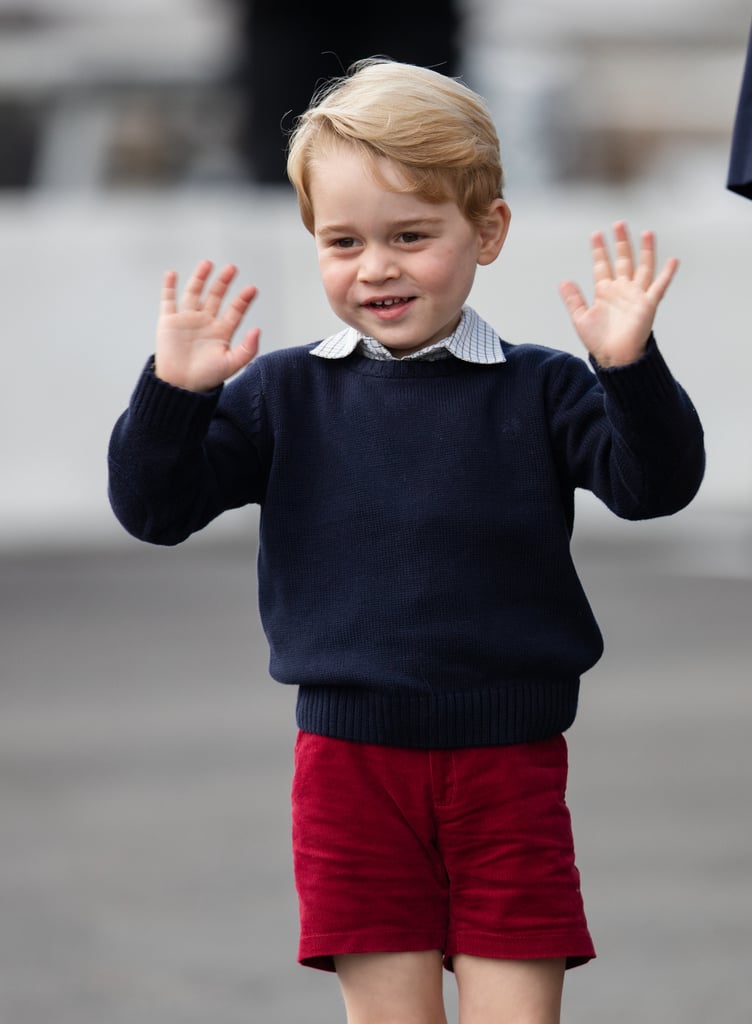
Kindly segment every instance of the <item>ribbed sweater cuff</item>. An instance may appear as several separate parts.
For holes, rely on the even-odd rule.
[[[151,357],[144,368],[131,398],[130,412],[145,430],[176,437],[202,436],[206,431],[222,391],[221,387],[205,393],[198,393],[178,388],[158,378],[154,372],[154,361]]]
[[[591,362],[606,393],[623,409],[635,409],[643,407],[659,407],[676,400],[677,385],[658,348],[653,334],[650,334],[645,352],[636,362],[622,366],[605,368],[600,366],[591,358]]]

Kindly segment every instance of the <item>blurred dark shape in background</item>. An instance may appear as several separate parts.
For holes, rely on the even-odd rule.
[[[32,177],[39,133],[40,108],[34,96],[21,103],[5,81],[0,87],[0,189],[27,187]],[[0,10],[0,36],[33,30],[39,20],[37,14],[18,8]]]
[[[38,112],[32,107],[26,107],[0,99],[0,136],[4,152],[0,164],[0,189],[26,187],[32,175],[38,135]]]
[[[730,190],[752,200],[752,27],[751,27],[734,127],[727,184]]]
[[[322,5],[300,0],[240,0],[240,25],[243,42],[237,77],[244,111],[239,128],[239,148],[253,180],[266,184],[285,183],[285,143],[296,117],[304,112],[317,86],[330,78],[343,75],[354,61],[376,55],[428,67],[450,76],[459,75],[461,13],[456,0],[384,0],[376,5],[355,7],[344,0],[332,0]]]
[[[307,5],[298,0],[57,0],[0,0],[0,192],[23,189],[45,192],[161,191],[285,183],[285,139],[319,84],[344,73],[355,60],[377,55],[427,66],[463,80],[486,97],[501,137],[508,184],[516,193],[569,184],[625,185],[647,180],[672,180],[719,158],[727,164],[740,61],[749,25],[749,0],[721,0],[713,7],[691,0],[682,19],[672,16],[671,6],[644,0],[593,17],[592,0],[575,0],[563,6],[544,0],[516,4],[485,0],[387,0],[374,8],[354,9],[337,0],[325,5]]]

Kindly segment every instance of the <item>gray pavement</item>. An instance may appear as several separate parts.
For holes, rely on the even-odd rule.
[[[295,965],[296,911],[290,864],[288,813],[294,694],[269,681],[255,598],[254,545],[190,543],[176,550],[157,550],[132,543],[112,551],[0,557],[0,1021],[9,1024],[233,1024],[248,1022],[327,1024],[344,1019],[334,978]],[[563,1019],[570,1024],[708,1024],[747,1024],[752,1018],[752,762],[751,758],[752,576],[727,577],[662,562],[650,548],[580,543],[581,570],[606,636],[607,655],[584,681],[580,715],[570,734],[570,798],[586,903],[600,958],[568,976]]]

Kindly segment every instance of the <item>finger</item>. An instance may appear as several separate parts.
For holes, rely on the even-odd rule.
[[[593,269],[593,275],[596,285],[601,281],[613,279],[613,273],[610,259],[604,235],[599,231],[595,231],[591,237],[591,253]]]
[[[255,298],[257,294],[257,288],[254,286],[245,286],[232,301],[225,312],[222,319],[232,332],[236,330],[251,303]]]
[[[221,303],[225,296],[229,287],[237,272],[236,266],[232,264],[228,264],[220,271],[208,292],[205,300],[203,306],[204,311],[215,317],[217,316]]]
[[[614,224],[613,230],[615,241],[615,262],[614,267],[616,277],[632,279],[634,272],[633,249],[625,221],[619,221]]]
[[[214,264],[208,260],[202,260],[197,266],[188,282],[181,298],[180,308],[187,310],[198,310],[201,306],[201,295],[207,279],[210,274]]]
[[[675,257],[667,260],[658,276],[652,284],[647,290],[647,295],[657,305],[662,299],[675,275],[679,265],[679,260]]]
[[[635,281],[643,290],[647,291],[652,284],[655,271],[655,237],[653,231],[644,231],[641,236],[641,243],[639,263],[635,275]]]
[[[162,316],[170,315],[176,313],[176,290],[177,276],[176,272],[171,270],[164,274],[160,296],[160,312]]]

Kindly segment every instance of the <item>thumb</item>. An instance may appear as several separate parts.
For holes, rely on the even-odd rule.
[[[572,321],[576,324],[582,315],[588,308],[584,297],[579,287],[572,281],[563,281],[559,286],[559,293],[566,306]]]
[[[227,363],[229,371],[228,376],[232,376],[251,362],[258,353],[260,333],[260,328],[254,328],[249,330],[237,347],[228,350],[227,357]]]

